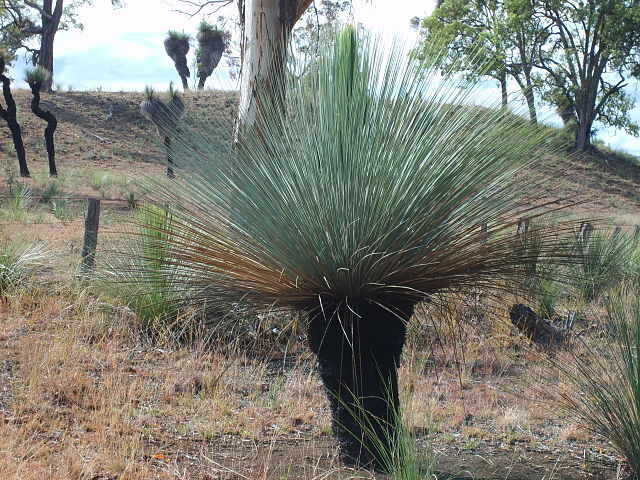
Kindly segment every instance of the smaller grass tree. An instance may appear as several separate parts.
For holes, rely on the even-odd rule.
[[[30,173],[27,166],[25,148],[23,143],[21,127],[17,119],[17,109],[15,101],[11,92],[11,80],[5,75],[6,59],[3,53],[0,51],[0,81],[2,84],[3,94],[6,104],[6,109],[0,106],[0,117],[6,121],[11,133],[14,146],[18,159],[20,174],[23,177],[29,177]]]
[[[601,435],[611,442],[614,448],[627,459],[631,479],[640,479],[640,298],[638,284],[628,282],[618,287],[608,302],[608,314],[612,331],[603,337],[579,339],[585,350],[568,353],[568,358],[550,358],[551,362],[563,375],[563,384],[570,388],[559,388],[560,407],[583,423],[591,432]]]
[[[155,90],[149,86],[145,87],[145,99],[140,103],[140,112],[155,125],[159,136],[163,139],[167,162],[167,176],[171,178],[174,177],[172,147],[173,140],[177,134],[177,128],[178,122],[184,111],[184,104],[178,93],[171,82],[168,93],[168,101],[166,104],[156,96]]]
[[[206,81],[218,64],[226,48],[225,38],[228,34],[215,26],[203,20],[200,24],[197,36],[198,46],[196,53],[198,84],[198,89],[203,89]]]
[[[43,85],[50,77],[50,72],[38,65],[36,68],[26,70],[25,81],[29,84],[33,97],[31,103],[31,109],[34,114],[47,122],[44,132],[45,142],[48,156],[49,174],[53,177],[57,176],[57,170],[55,160],[55,153],[54,134],[57,127],[57,118],[48,110],[43,110],[40,105],[40,95]]]
[[[173,30],[169,30],[164,43],[165,50],[168,55],[174,62],[175,67],[181,79],[184,90],[188,90],[188,85],[187,80],[190,76],[190,72],[187,64],[187,60],[186,56],[189,50],[190,46],[189,42],[191,38],[186,33]]]

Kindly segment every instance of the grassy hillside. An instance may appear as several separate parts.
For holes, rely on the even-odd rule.
[[[45,125],[29,112],[30,93],[16,90],[32,179],[20,179],[8,128],[0,127],[0,259],[13,249],[36,244],[32,267],[21,270],[10,288],[0,288],[0,479],[146,480],[151,479],[337,479],[382,477],[341,467],[332,441],[329,408],[295,316],[280,313],[240,316],[236,321],[245,327],[237,342],[210,343],[197,312],[184,312],[177,321],[189,331],[188,343],[169,326],[159,325],[154,332],[143,331],[133,308],[76,279],[84,228],[85,197],[103,198],[98,250],[106,248],[138,213],[134,206],[146,192],[137,179],[148,174],[164,174],[156,130],[137,110],[143,93],[64,92],[44,96],[45,103],[58,117],[57,145],[59,179],[49,179],[42,131]],[[605,439],[587,432],[570,412],[560,410],[554,398],[561,377],[512,327],[505,311],[479,292],[472,292],[451,309],[423,304],[414,317],[400,372],[405,418],[421,452],[436,454],[438,470],[464,478],[491,479],[616,479],[621,460]],[[547,173],[549,189],[560,204],[584,200],[570,212],[626,228],[640,224],[640,164],[628,156],[596,151],[590,154],[555,156]],[[184,96],[189,115],[232,118],[238,103],[234,94],[216,92],[191,92]],[[580,305],[579,327],[601,336],[609,324],[602,303]],[[557,308],[560,318],[577,307],[559,298]],[[450,326],[464,321],[462,331]],[[589,354],[577,347],[574,354]]]

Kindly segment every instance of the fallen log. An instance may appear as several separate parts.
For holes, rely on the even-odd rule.
[[[564,333],[556,327],[548,320],[538,315],[530,308],[523,304],[517,304],[512,306],[509,312],[511,323],[515,326],[532,341],[541,345],[558,345],[564,343],[566,337]]]

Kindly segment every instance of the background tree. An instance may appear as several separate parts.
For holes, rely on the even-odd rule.
[[[184,104],[180,96],[171,82],[168,93],[168,102],[165,104],[162,100],[157,97],[153,88],[148,85],[145,89],[145,98],[140,105],[140,112],[149,120],[153,123],[157,130],[158,135],[163,139],[167,163],[167,177],[174,178],[174,171],[173,149],[177,134],[178,121],[184,112]]]
[[[509,77],[513,78],[518,84],[527,102],[530,118],[534,124],[537,120],[534,87],[534,64],[539,47],[546,41],[547,33],[539,18],[533,15],[532,7],[529,0],[444,0],[438,4],[432,15],[424,19],[421,24],[421,43],[412,53],[413,57],[423,61],[429,56],[435,56],[438,65],[444,70],[462,71],[469,77],[490,76],[499,82],[503,108],[508,105],[508,94],[507,83]],[[416,26],[417,20],[412,19],[412,26]]]
[[[181,79],[184,90],[188,90],[188,84],[187,80],[190,76],[190,72],[187,64],[187,60],[186,56],[190,47],[189,42],[190,38],[186,33],[170,30],[167,35],[167,37],[164,41],[164,45],[166,53],[174,62],[175,67]]]
[[[6,105],[6,109],[0,105],[0,117],[6,121],[11,133],[14,146],[18,159],[20,174],[23,177],[29,177],[30,173],[27,166],[25,149],[23,143],[21,127],[17,120],[17,107],[10,88],[11,80],[6,76],[4,71],[6,66],[4,55],[0,53],[0,80]]]
[[[203,20],[199,25],[197,34],[198,48],[196,52],[198,84],[198,89],[203,89],[206,81],[218,64],[226,48],[226,41],[229,36],[227,32],[222,31],[218,27]]]
[[[3,0],[4,9],[0,18],[0,25],[3,41],[10,48],[12,53],[20,49],[24,49],[32,55],[32,64],[41,66],[49,72],[50,76],[42,85],[42,91],[47,92],[51,91],[54,69],[53,61],[54,55],[54,40],[58,30],[65,30],[73,27],[82,28],[82,24],[77,21],[77,9],[83,5],[91,4],[93,0],[75,0],[65,6],[65,0],[41,0]],[[112,5],[117,6],[121,5],[122,0],[111,0]],[[31,41],[37,39],[38,46],[34,47]]]
[[[296,54],[307,55],[315,55],[321,41],[326,38],[332,36],[337,25],[346,23],[348,15],[351,9],[351,0],[319,0],[321,1],[312,3],[297,23],[292,32],[291,38],[296,50]]]
[[[496,79],[500,85],[502,106],[506,107],[508,103],[507,81],[505,13],[500,3],[469,0],[445,0],[440,2],[432,14],[422,21],[420,45],[411,53],[413,57],[421,61],[435,62],[443,71],[451,71],[464,72],[468,78],[476,78],[486,75]]]
[[[549,42],[540,47],[536,66],[547,73],[545,98],[566,113],[566,118],[575,118],[575,140],[577,149],[586,150],[590,147],[594,122],[621,128],[634,135],[638,135],[638,127],[629,117],[629,112],[635,101],[623,90],[631,76],[640,76],[640,0],[584,0],[577,2],[568,2],[556,0],[541,0],[537,5],[536,15],[549,22]]]
[[[57,127],[57,119],[50,111],[42,109],[40,105],[40,93],[43,86],[49,78],[49,72],[41,66],[26,70],[25,81],[29,84],[33,97],[31,103],[31,109],[34,114],[47,122],[44,133],[46,148],[48,156],[49,172],[50,176],[57,176],[57,170],[55,160],[55,153],[54,134]]]

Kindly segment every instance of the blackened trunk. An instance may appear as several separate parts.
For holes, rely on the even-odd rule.
[[[402,303],[387,309],[375,304],[362,302],[358,304],[342,305],[333,308],[323,305],[323,309],[316,309],[310,312],[308,335],[310,349],[317,354],[320,375],[328,395],[333,418],[332,425],[342,459],[345,463],[361,467],[372,467],[380,471],[388,471],[399,419],[399,403],[397,370],[406,335],[406,324],[413,312],[414,303]]]
[[[183,88],[185,91],[190,89],[189,88],[187,78],[185,75],[180,75],[180,76],[182,83]]]
[[[533,86],[531,78],[530,72],[525,70],[525,78],[526,86],[524,92],[526,100],[528,107],[530,119],[531,123],[536,124],[537,122],[537,113],[535,103],[535,99]]]
[[[22,133],[21,128],[17,120],[17,111],[16,104],[10,89],[10,79],[3,74],[0,74],[0,80],[3,86],[3,95],[7,106],[6,111],[0,107],[0,116],[6,121],[11,133],[14,146],[18,158],[20,173],[21,177],[29,177],[30,173],[27,166],[26,158],[26,154],[22,138]],[[2,70],[4,70],[4,61],[3,66]]]
[[[51,112],[40,109],[40,93],[43,83],[41,82],[32,82],[34,83],[29,83],[33,96],[31,103],[31,110],[36,116],[48,122],[44,132],[46,147],[48,155],[49,170],[50,176],[57,176],[57,171],[55,161],[55,157],[54,134],[57,127],[57,119]]]

